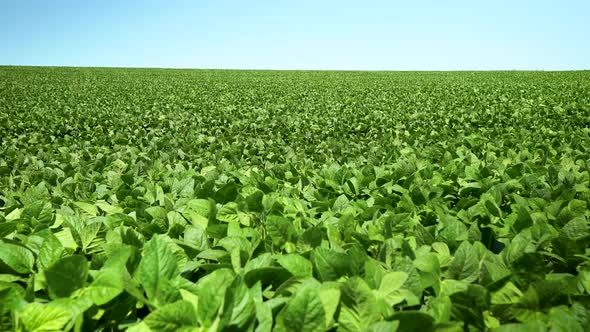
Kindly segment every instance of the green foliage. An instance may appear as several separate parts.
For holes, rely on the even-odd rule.
[[[588,72],[440,72],[434,73],[302,72],[0,67],[0,330],[15,331],[461,331],[590,331],[590,78]]]

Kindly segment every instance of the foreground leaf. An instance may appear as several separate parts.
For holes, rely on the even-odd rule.
[[[52,298],[68,297],[76,290],[81,288],[85,285],[89,269],[88,262],[84,256],[74,255],[62,258],[45,271],[45,276],[49,293]]]

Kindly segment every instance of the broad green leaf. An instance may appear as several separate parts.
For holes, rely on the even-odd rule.
[[[153,332],[149,327],[144,321],[140,321],[140,322],[135,324],[128,327],[125,331],[130,332]]]
[[[399,323],[399,321],[381,321],[373,324],[365,331],[370,332],[394,332],[398,331]]]
[[[197,328],[197,321],[193,306],[190,302],[183,301],[173,303],[164,305],[151,313],[145,318],[144,322],[152,331],[157,332],[195,331]]]
[[[390,307],[394,305],[402,302],[405,298],[405,293],[399,291],[402,287],[408,278],[408,274],[404,272],[391,272],[384,275],[382,279],[379,289],[374,293],[379,297],[386,301],[386,302]]]
[[[52,331],[61,331],[64,326],[69,322],[72,317],[66,310],[51,304],[29,303],[18,313],[19,317],[27,331],[31,332]]]
[[[440,231],[438,235],[437,240],[445,243],[451,248],[455,248],[463,241],[467,240],[468,236],[468,230],[466,226],[460,221],[454,217],[446,215],[443,218],[444,228]]]
[[[507,282],[503,287],[492,294],[491,299],[491,304],[510,304],[517,303],[520,298],[521,298],[523,294],[512,282]]]
[[[310,261],[303,257],[299,255],[295,254],[289,254],[287,255],[282,255],[277,258],[277,262],[288,271],[296,277],[305,278],[312,276],[312,265]]]
[[[113,253],[105,263],[102,269],[94,276],[94,280],[85,290],[96,305],[100,306],[106,304],[122,293],[124,290],[129,276],[125,265],[131,254],[131,250],[125,247],[119,246]]]
[[[251,226],[251,219],[249,215],[239,210],[238,204],[234,202],[230,202],[223,206],[217,213],[216,218],[220,221],[230,223],[234,222],[239,223],[245,226]]]
[[[47,224],[51,222],[53,218],[53,210],[50,202],[44,201],[36,201],[27,206],[22,210],[21,217],[22,219],[33,223],[33,224],[40,223]]]
[[[89,270],[88,262],[84,256],[74,255],[62,258],[45,270],[45,277],[49,294],[53,299],[70,296],[74,291],[85,286]]]
[[[443,280],[440,285],[440,292],[437,296],[449,296],[458,292],[465,291],[468,287],[468,283],[465,282],[452,279],[446,279],[448,280]]]
[[[103,200],[100,200],[95,202],[96,206],[106,213],[108,215],[112,215],[123,212],[123,208],[116,206],[114,206]]]
[[[14,330],[15,322],[13,318],[13,313],[24,301],[25,290],[16,284],[12,283],[4,282],[0,282],[0,330],[6,331],[10,331]]]
[[[266,217],[265,225],[267,234],[270,238],[275,246],[279,247],[285,244],[287,241],[294,242],[297,235],[297,232],[291,221],[284,217],[272,215]]]
[[[456,251],[453,260],[452,260],[447,272],[447,276],[450,278],[470,283],[476,281],[479,275],[479,262],[477,254],[471,245],[465,240]]]
[[[452,257],[449,248],[446,243],[438,242],[436,242],[432,244],[433,251],[434,250],[435,251],[440,264],[441,268],[444,267],[448,266],[452,260]]]
[[[335,313],[338,307],[340,301],[340,297],[341,293],[339,288],[323,288],[319,289],[319,293],[320,299],[322,303],[325,314],[326,321],[325,323],[327,328],[332,321]]]
[[[445,323],[450,321],[451,319],[452,304],[451,300],[449,296],[437,296],[430,299],[427,304],[427,312],[434,318],[435,322],[440,323]]]
[[[434,331],[434,321],[433,317],[425,313],[417,311],[406,311],[402,312],[399,312],[393,315],[392,320],[395,321],[400,322],[396,331],[401,332],[426,331]]]
[[[288,303],[286,307],[277,315],[277,331],[304,332],[324,331],[326,327],[325,323],[326,317],[324,309],[317,287],[306,286],[300,289]]]
[[[237,195],[238,195],[238,188],[236,184],[231,182],[229,182],[222,187],[214,194],[214,198],[216,202],[223,204],[234,201],[235,200]]]
[[[168,289],[171,280],[179,275],[178,267],[176,258],[166,242],[161,236],[154,236],[151,240],[146,243],[143,249],[143,256],[137,269],[137,278],[145,290],[148,299],[155,300],[160,296],[164,296]]]
[[[90,253],[94,250],[98,249],[97,247],[105,241],[100,237],[100,233],[103,228],[103,223],[95,221],[85,224],[83,228],[81,229],[79,233],[82,249],[86,253]]]
[[[183,178],[185,179],[177,180],[175,181],[172,187],[172,192],[176,194],[177,196],[182,197],[192,197],[194,194],[194,189],[195,183],[194,179],[190,178]]]
[[[391,272],[384,275],[382,279],[381,284],[379,288],[379,292],[383,294],[388,294],[401,288],[404,284],[408,277],[408,274],[404,272]]]
[[[71,228],[64,228],[64,229],[58,232],[54,233],[56,237],[61,243],[63,247],[68,249],[75,250],[78,248],[78,245],[73,237],[72,233],[70,229]]]
[[[262,291],[260,283],[256,283],[253,287],[250,288],[250,292],[255,303],[256,309],[256,322],[257,326],[254,332],[270,332],[272,329],[273,321],[273,317],[272,308],[269,302],[263,302],[263,298]]]
[[[441,274],[441,270],[439,261],[436,255],[432,253],[428,252],[428,253],[419,253],[413,263],[415,268],[419,271],[422,287],[423,288],[434,287],[435,291],[437,289]]]
[[[492,332],[547,332],[546,324],[541,321],[535,321],[533,322],[529,322],[520,324],[516,323],[511,323],[502,325],[499,327],[493,329]]]
[[[357,277],[353,277],[344,284],[341,289],[341,307],[338,320],[339,328],[344,331],[361,331],[365,330],[375,322],[380,319],[380,314],[377,308],[377,302],[375,297],[370,289],[362,279]]]
[[[222,268],[216,270],[202,278],[198,280],[197,287],[198,291],[197,293],[199,298],[197,316],[200,324],[206,327],[212,326],[223,303],[225,294],[228,288],[233,282],[235,276],[232,270]]]
[[[551,309],[549,313],[549,319],[551,326],[551,331],[560,332],[585,332],[582,326],[576,319],[576,318],[568,308],[563,306],[559,306]]]
[[[192,199],[187,202],[184,211],[191,211],[198,215],[207,219],[211,217],[212,211],[212,205],[210,200],[202,199]]]
[[[95,204],[84,202],[76,202],[73,204],[86,213],[90,216],[96,216],[98,213],[98,208]]]
[[[35,259],[33,253],[29,250],[21,246],[13,244],[8,243],[0,242],[0,261],[1,261],[14,271],[21,274],[24,274],[32,272],[33,267]]]
[[[244,330],[247,326],[253,322],[256,312],[256,306],[248,289],[241,278],[237,277],[226,291],[221,318],[220,325],[230,329]]]
[[[54,263],[61,258],[64,253],[64,248],[60,241],[52,233],[48,233],[43,242],[38,255],[37,266],[41,269],[46,269]]]
[[[341,212],[347,207],[351,204],[350,203],[348,199],[345,195],[340,195],[335,201],[333,206],[332,209],[337,212]]]
[[[167,216],[167,212],[166,209],[160,206],[152,206],[145,209],[145,213],[147,213],[152,219],[156,219],[165,220]]]
[[[346,275],[348,264],[346,260],[346,255],[341,253],[336,252],[329,249],[320,247],[314,250],[312,258],[315,268],[319,276],[321,281],[331,281],[336,280],[342,276]]]
[[[489,293],[487,289],[480,285],[474,284],[476,285],[468,285],[467,289],[463,291],[455,293],[450,296],[452,304],[452,312],[453,316],[456,320],[461,321],[474,326],[481,330],[485,329],[485,319],[484,312],[490,309],[490,302],[491,302]]]

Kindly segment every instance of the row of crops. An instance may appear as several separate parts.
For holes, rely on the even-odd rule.
[[[304,72],[13,67],[0,67],[0,330],[5,331],[429,331],[590,331],[590,72]]]

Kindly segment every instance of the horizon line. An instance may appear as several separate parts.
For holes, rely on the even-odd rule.
[[[81,66],[67,65],[34,65],[12,64],[0,64],[0,68],[7,67],[36,68],[75,68],[98,69],[149,69],[172,70],[206,70],[229,71],[313,71],[336,72],[565,72],[590,71],[590,68],[584,69],[355,69],[307,68],[303,69],[299,68],[295,69],[291,68],[236,68],[232,67],[228,68],[224,67],[175,67],[153,66],[103,66],[85,65]]]

